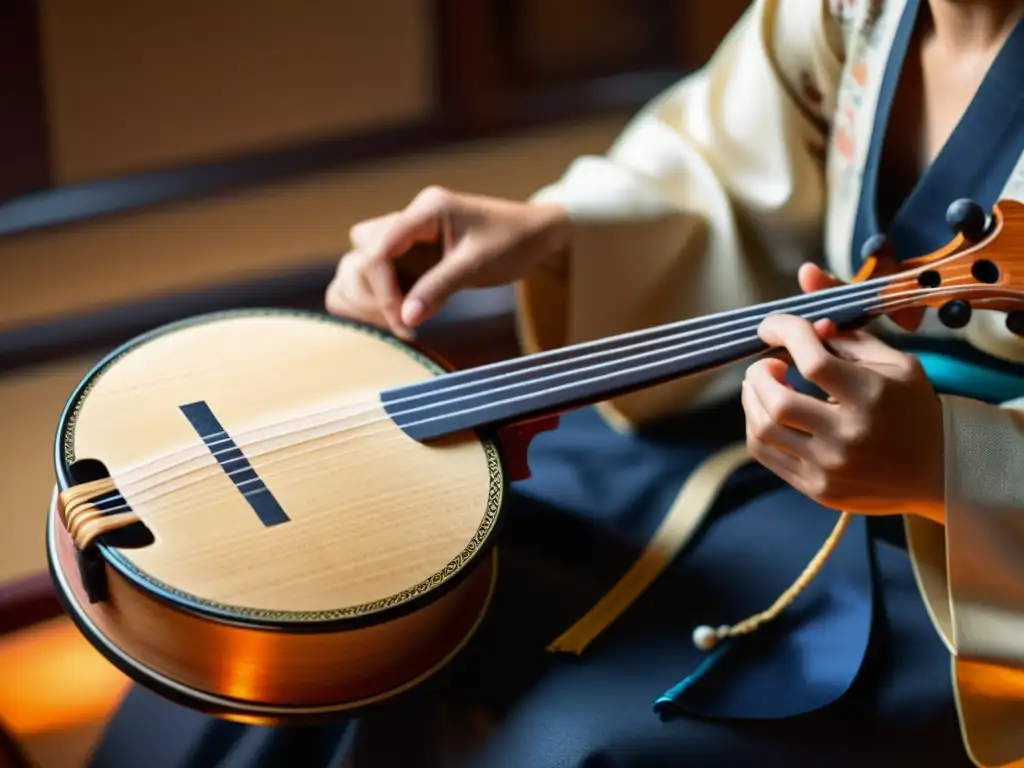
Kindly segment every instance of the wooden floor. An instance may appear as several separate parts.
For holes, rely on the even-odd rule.
[[[193,202],[169,205],[0,242],[3,276],[0,286],[0,329],[33,320],[75,315],[84,310],[201,288],[335,259],[349,248],[348,229],[360,220],[404,207],[419,190],[434,183],[469,192],[523,199],[559,177],[578,155],[605,152],[628,116],[623,115],[549,127],[510,137],[460,144],[438,151],[389,160],[349,170],[322,173]]]

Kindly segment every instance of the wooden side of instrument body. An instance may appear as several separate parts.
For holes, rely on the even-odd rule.
[[[491,548],[454,588],[422,608],[387,622],[346,631],[299,633],[239,627],[181,612],[140,590],[108,565],[110,600],[90,604],[79,576],[73,543],[60,523],[54,503],[47,524],[47,544],[51,575],[63,606],[85,637],[113,664],[134,681],[182,705],[224,719],[260,725],[315,723],[354,713],[411,689],[447,666],[471,638],[485,614],[497,576],[497,548]]]
[[[494,543],[504,496],[505,478],[498,444],[471,434],[429,445],[414,442],[382,415],[376,391],[436,375],[443,369],[414,349],[366,326],[304,313],[258,311],[201,318],[156,332],[115,352],[86,379],[69,402],[55,442],[59,493],[73,486],[76,461],[98,459],[150,538],[141,545],[114,546],[102,536],[90,549],[98,553],[105,593],[100,601],[89,600],[79,564],[80,553],[65,526],[57,495],[49,513],[47,537],[51,574],[67,610],[94,645],[134,680],[190,707],[231,719],[257,723],[313,722],[380,702],[424,681],[450,661],[473,634],[489,603],[497,573]],[[236,465],[217,463],[218,445],[206,444],[179,406],[203,401],[250,463],[245,479],[258,478],[287,520],[265,522],[242,490]]]

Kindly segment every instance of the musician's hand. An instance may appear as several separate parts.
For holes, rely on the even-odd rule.
[[[791,315],[771,315],[762,322],[758,334],[770,345],[786,349],[800,374],[830,395],[828,402],[797,392],[786,384],[787,362],[767,357],[749,366],[743,385],[742,400],[746,416],[748,448],[754,458],[802,493],[831,508],[857,513],[914,513],[941,520],[944,503],[943,423],[940,403],[917,359],[894,349],[866,332],[838,333],[829,320],[813,324]],[[801,270],[801,285],[806,292],[829,286],[836,282],[819,269],[808,265]]]
[[[341,259],[336,276],[326,294],[327,311],[385,325],[400,337],[409,338],[413,329],[439,310],[453,293],[461,289],[494,286],[515,281],[539,262],[555,256],[568,243],[568,222],[561,206],[532,204],[458,193],[431,186],[419,193],[405,209],[356,224],[350,232],[353,249]],[[406,296],[401,295],[396,276],[395,262],[417,243],[437,243],[443,247],[443,258],[419,278]]]

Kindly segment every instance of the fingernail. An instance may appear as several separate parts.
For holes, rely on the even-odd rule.
[[[415,326],[420,320],[424,312],[424,305],[421,300],[414,298],[406,301],[401,310],[401,318],[403,323],[408,326]]]
[[[413,335],[411,330],[402,323],[396,319],[394,319],[389,323],[392,333],[397,337],[407,341],[411,340]]]

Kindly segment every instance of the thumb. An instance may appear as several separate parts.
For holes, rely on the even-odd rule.
[[[409,325],[402,320],[402,294],[396,273],[394,263],[418,243],[434,243],[441,240],[443,221],[449,210],[449,194],[429,189],[421,193],[402,211],[394,217],[381,237],[367,262],[364,275],[380,305],[380,309],[392,331],[401,337],[409,337]]]
[[[813,292],[842,285],[842,281],[813,263],[805,263],[800,268],[798,274],[798,280],[801,290],[807,293]]]
[[[451,295],[467,285],[480,262],[481,255],[468,241],[464,241],[420,277],[408,292],[401,309],[401,321],[411,328],[427,319],[442,308]]]

